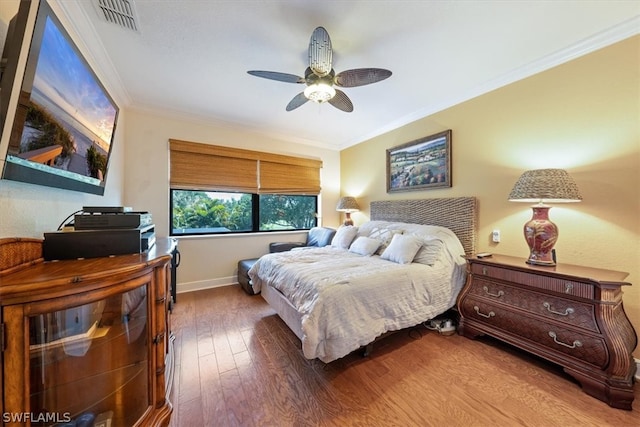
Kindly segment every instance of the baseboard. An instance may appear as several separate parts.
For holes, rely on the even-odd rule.
[[[635,379],[636,381],[640,382],[640,359],[636,358],[634,358],[636,366],[636,370]]]
[[[237,276],[230,276],[226,277],[193,282],[181,283],[177,283],[176,290],[177,294],[197,291],[200,290],[208,289],[232,285],[237,283]]]

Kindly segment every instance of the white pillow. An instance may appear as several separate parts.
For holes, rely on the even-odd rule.
[[[393,237],[391,242],[381,255],[381,258],[401,264],[406,264],[411,263],[422,245],[422,241],[415,236],[396,234]]]
[[[380,245],[381,243],[379,240],[372,238],[361,236],[356,238],[354,242],[350,245],[349,251],[355,253],[365,256],[370,256],[374,254]]]
[[[331,246],[334,247],[344,249],[348,249],[351,243],[356,236],[359,227],[351,226],[341,226],[336,232],[331,242]]]
[[[380,245],[377,251],[378,254],[382,254],[389,244],[395,234],[402,234],[402,230],[393,230],[385,228],[381,228],[375,227],[371,232],[368,237],[376,239],[380,241]]]
[[[413,261],[413,262],[431,266],[440,258],[444,248],[444,244],[441,240],[437,239],[423,241],[422,246],[417,253]]]

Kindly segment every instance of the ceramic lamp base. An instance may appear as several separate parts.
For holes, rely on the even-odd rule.
[[[535,265],[551,266],[555,266],[556,264],[553,254],[553,249],[558,237],[558,228],[548,217],[549,206],[541,205],[532,206],[533,212],[532,219],[525,223],[524,228],[524,235],[530,250],[530,255],[527,263]]]
[[[345,220],[343,223],[344,226],[353,226],[354,224],[353,220],[351,219],[350,212],[346,212],[345,215]]]

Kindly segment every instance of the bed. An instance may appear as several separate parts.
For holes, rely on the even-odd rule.
[[[455,305],[457,296],[464,284],[466,273],[465,255],[475,252],[477,205],[475,197],[390,201],[375,201],[370,204],[370,220],[358,227],[340,227],[331,246],[263,255],[253,266],[249,272],[254,290],[264,298],[301,341],[304,356],[309,359],[317,358],[327,364],[369,344],[385,334],[414,326],[440,315]],[[375,240],[379,243],[374,252]]]

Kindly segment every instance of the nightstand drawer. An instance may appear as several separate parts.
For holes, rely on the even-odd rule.
[[[596,322],[594,305],[554,296],[507,285],[493,280],[483,277],[476,277],[469,288],[469,293],[498,303],[520,308],[533,313],[580,328],[599,333],[600,331]]]
[[[513,334],[520,338],[528,340],[537,346],[543,346],[555,353],[560,353],[590,364],[602,369],[606,367],[608,360],[605,342],[602,338],[590,336],[584,333],[549,322],[542,321],[525,315],[521,312],[512,311],[508,307],[488,302],[470,295],[464,301],[461,307],[461,315],[490,327]]]
[[[471,272],[479,277],[485,277],[498,279],[557,293],[571,295],[587,299],[594,299],[595,295],[594,286],[588,283],[569,280],[532,273],[520,271],[499,266],[476,264],[471,264]]]

